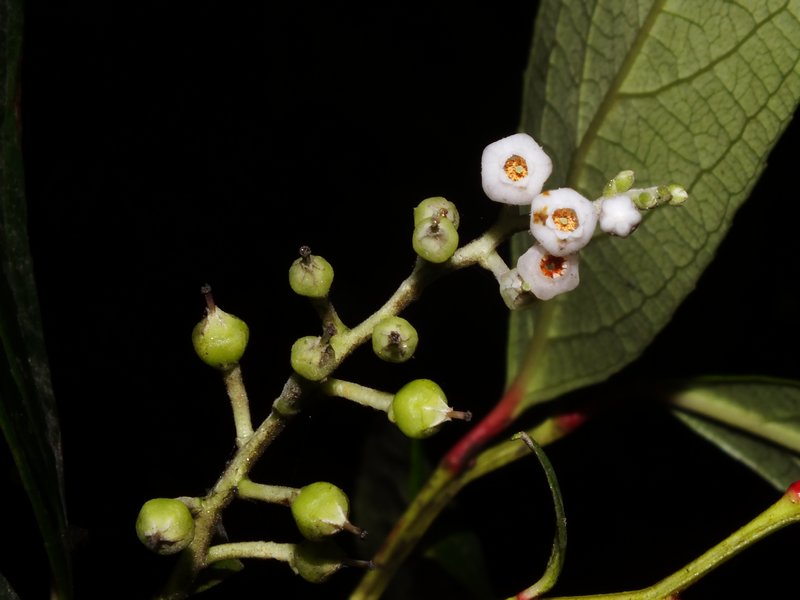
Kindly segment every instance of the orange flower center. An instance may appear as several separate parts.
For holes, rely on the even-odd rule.
[[[559,277],[565,274],[566,268],[566,259],[563,257],[554,256],[547,253],[540,261],[540,269],[543,275],[552,279]]]
[[[556,228],[562,231],[569,232],[575,231],[579,225],[578,217],[574,209],[568,208],[560,208],[553,211],[552,217],[553,221]]]
[[[528,167],[524,158],[516,154],[509,157],[504,164],[504,170],[507,176],[510,180],[515,182],[526,177],[528,174]]]

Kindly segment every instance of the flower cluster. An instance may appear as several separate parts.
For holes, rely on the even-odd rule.
[[[485,148],[482,158],[482,185],[485,193],[493,201],[515,205],[530,205],[530,231],[535,241],[531,248],[520,256],[514,269],[500,279],[502,288],[528,291],[541,300],[547,300],[575,288],[579,282],[579,252],[592,238],[597,227],[606,233],[622,237],[630,235],[640,223],[642,216],[640,210],[667,203],[677,205],[686,200],[686,191],[678,186],[633,190],[633,171],[623,171],[610,181],[600,199],[592,201],[569,187],[543,191],[544,184],[552,172],[552,161],[531,136],[520,132],[495,142]]]

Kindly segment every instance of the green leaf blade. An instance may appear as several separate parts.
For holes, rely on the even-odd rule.
[[[44,342],[27,232],[27,219],[19,121],[19,72],[23,26],[22,0],[0,0],[0,144],[0,313],[0,429],[6,439],[35,514],[50,564],[55,594],[65,600],[73,596],[65,510],[60,432]]]
[[[781,491],[795,481],[800,480],[800,382],[760,377],[716,377],[698,379],[687,383],[685,387],[671,395],[669,399],[679,418],[696,432],[718,446],[734,458],[745,464]]]
[[[581,285],[574,291],[549,302],[558,303],[547,331],[534,332],[535,314],[543,308],[511,314],[508,378],[515,377],[533,334],[547,336],[548,350],[528,381],[527,405],[551,399],[569,391],[604,380],[636,358],[666,324],[710,262],[735,213],[750,192],[765,166],[767,155],[790,120],[800,97],[800,4],[797,0],[765,2],[611,0],[607,2],[587,1],[573,3],[543,2],[527,77],[521,129],[530,132],[554,158],[554,174],[548,186],[570,185],[591,198],[599,196],[606,181],[622,169],[633,169],[642,186],[676,182],[689,189],[690,199],[683,208],[664,208],[647,213],[635,234],[624,240],[599,235],[581,254]],[[531,244],[530,235],[516,237],[512,249],[517,256]]]

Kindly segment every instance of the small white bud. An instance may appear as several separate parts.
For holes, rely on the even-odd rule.
[[[604,232],[622,237],[626,237],[633,232],[641,221],[642,215],[635,205],[632,199],[625,195],[618,195],[602,199],[598,201],[600,206],[599,225]]]
[[[481,164],[483,190],[492,201],[516,205],[530,204],[535,196],[540,193],[545,182],[552,172],[552,161],[532,137],[524,133],[519,133],[502,139],[487,146],[483,152]]]

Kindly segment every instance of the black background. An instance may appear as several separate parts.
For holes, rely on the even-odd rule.
[[[68,509],[76,540],[76,579],[78,598],[146,598],[157,586],[171,560],[149,555],[134,537],[133,524],[140,505],[151,496],[203,495],[232,453],[233,429],[220,377],[194,357],[189,335],[203,308],[200,285],[209,282],[221,307],[247,320],[252,340],[242,364],[257,420],[263,418],[289,373],[288,354],[294,338],[317,333],[316,315],[287,285],[286,270],[302,243],[328,258],[337,272],[332,297],[344,321],[354,325],[377,308],[412,267],[410,211],[425,196],[444,195],[459,205],[465,242],[485,230],[499,210],[480,193],[479,158],[484,145],[517,130],[522,79],[536,6],[469,7],[452,1],[421,8],[390,4],[360,8],[306,5],[275,7],[208,2],[67,3],[44,0],[28,4],[23,69],[23,122],[32,250],[63,433]],[[559,593],[595,593],[643,587],[673,571],[745,522],[778,497],[776,490],[686,430],[661,408],[642,398],[608,412],[550,451],[565,497],[572,539]],[[791,129],[771,158],[770,167],[699,285],[655,344],[613,381],[625,383],[671,375],[754,372],[780,376],[798,375],[791,343],[800,328],[793,287],[798,275],[790,233],[770,227],[798,217],[789,174],[797,136]],[[502,390],[506,311],[488,274],[471,269],[437,283],[406,314],[421,332],[420,351],[410,364],[388,367],[359,351],[341,369],[341,376],[391,391],[416,376],[441,382],[453,403],[482,415]],[[550,546],[551,518],[544,478],[527,462],[468,487],[443,523],[465,522],[481,536],[496,597],[512,594],[539,576]],[[315,401],[265,456],[254,475],[258,480],[296,486],[324,478],[352,491],[365,438],[383,423],[379,415],[339,400]],[[771,596],[791,584],[795,530],[768,539],[685,594],[685,598]],[[245,572],[207,597],[224,598],[255,591],[275,598],[345,597],[359,573],[345,571],[320,588],[304,583],[278,563],[249,563]],[[225,522],[232,539],[297,540],[285,510],[238,505]],[[46,597],[46,579],[21,574],[39,559],[32,525],[22,550],[4,551],[4,571],[24,599]],[[456,424],[425,444],[434,460],[464,431]],[[615,397],[612,385],[577,394],[574,399]],[[10,496],[24,516],[27,509],[16,486]],[[424,571],[430,590],[443,584],[431,571]],[[355,555],[371,546],[347,545]],[[457,586],[439,596],[457,597]]]

